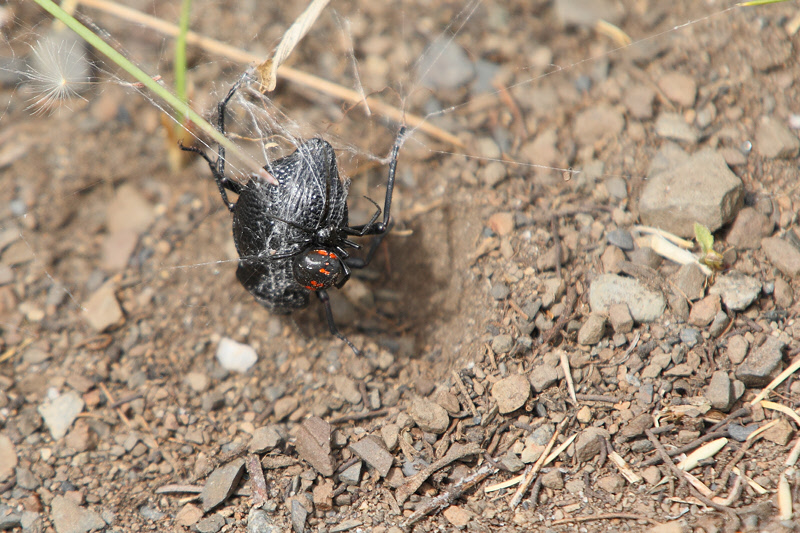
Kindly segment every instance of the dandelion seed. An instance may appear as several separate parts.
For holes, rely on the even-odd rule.
[[[35,94],[28,109],[35,108],[37,113],[53,110],[73,98],[82,98],[80,93],[86,90],[90,81],[91,67],[82,42],[77,37],[60,33],[43,37],[33,49],[33,57],[26,75],[30,81],[29,86]]]

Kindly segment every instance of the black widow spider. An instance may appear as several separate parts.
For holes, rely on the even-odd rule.
[[[294,153],[266,164],[264,169],[278,181],[279,185],[270,184],[262,177],[253,174],[244,185],[225,177],[225,148],[219,144],[216,161],[211,159],[201,148],[181,146],[183,150],[197,153],[208,163],[225,205],[233,215],[233,237],[240,258],[236,277],[258,302],[276,313],[287,314],[308,304],[310,293],[314,292],[323,304],[330,332],[346,343],[359,356],[359,350],[338,329],[335,323],[327,290],[332,287],[341,288],[351,276],[351,269],[364,268],[370,263],[378,246],[392,227],[390,212],[398,154],[406,130],[403,125],[399,131],[392,150],[383,212],[373,200],[377,210],[367,224],[349,226],[347,200],[349,180],[340,180],[333,148],[326,140],[315,138],[303,143]],[[217,129],[225,136],[225,108],[248,75],[237,81],[217,107]],[[351,257],[347,248],[360,249],[360,245],[348,238],[375,236],[364,258]],[[228,200],[227,190],[239,195],[235,203]],[[383,219],[378,221],[382,211]]]

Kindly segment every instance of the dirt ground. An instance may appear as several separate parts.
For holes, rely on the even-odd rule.
[[[205,163],[198,159],[179,171],[170,171],[159,109],[131,88],[115,82],[104,62],[96,85],[56,112],[33,113],[24,79],[8,80],[0,93],[0,173],[5,199],[0,206],[0,455],[12,468],[0,466],[0,514],[21,516],[25,531],[290,531],[496,530],[513,531],[645,531],[657,522],[675,526],[663,531],[792,530],[797,524],[778,517],[776,489],[798,427],[790,417],[747,407],[762,387],[751,387],[725,412],[676,409],[697,404],[715,370],[736,371],[726,352],[732,331],[756,343],[774,331],[788,338],[784,366],[798,353],[797,301],[781,308],[766,290],[747,310],[730,314],[731,328],[716,338],[703,327],[692,374],[641,378],[649,357],[641,345],[679,344],[684,323],[668,309],[659,320],[579,346],[576,333],[589,315],[588,286],[603,271],[608,232],[638,222],[637,198],[655,154],[666,142],[655,129],[661,111],[680,113],[689,123],[708,117],[697,139],[680,145],[691,153],[706,147],[739,149],[746,161],[730,167],[743,180],[748,206],[768,197],[780,208],[775,234],[793,230],[799,205],[797,157],[768,158],[746,148],[764,115],[789,124],[800,110],[797,2],[748,9],[715,2],[622,1],[612,20],[634,41],[626,48],[603,31],[563,23],[571,2],[402,2],[402,8],[359,0],[334,7],[351,29],[354,54],[366,92],[411,114],[436,113],[429,121],[459,138],[459,147],[413,129],[400,154],[393,212],[396,225],[372,264],[332,297],[337,324],[363,354],[359,357],[329,333],[318,301],[288,317],[269,314],[237,281],[230,219]],[[366,221],[383,194],[387,168],[375,159],[387,157],[399,124],[303,86],[281,81],[273,99],[304,137],[323,136],[336,146],[342,173],[351,178],[351,223]],[[628,430],[642,416],[660,420],[656,438],[670,450],[725,431],[730,422],[744,426],[782,419],[787,442],[735,440],[692,472],[722,498],[737,492],[727,507],[709,507],[662,463],[648,471],[644,462],[658,456],[643,431]],[[256,2],[194,2],[193,31],[256,53],[266,53],[300,11]],[[499,66],[490,87],[424,88],[419,82],[418,61],[435,38],[453,36],[471,62]],[[355,85],[338,19],[325,14],[290,60],[291,66],[351,88]],[[170,79],[173,40],[87,7],[84,12],[147,71]],[[246,67],[192,47],[190,74],[196,108],[209,112]],[[253,455],[262,460],[267,498],[256,506],[248,473],[230,489],[240,491],[206,512],[197,494],[222,467]],[[530,471],[523,452],[544,430],[556,447],[579,435],[531,484],[514,510],[510,504],[517,486],[486,493],[485,488]],[[32,3],[12,4],[14,16],[3,30],[15,58],[23,58],[49,21]],[[780,274],[758,250],[739,250],[731,269],[743,269],[767,285],[783,278],[796,293],[799,281]],[[57,440],[40,407],[70,393],[84,401],[76,419]],[[259,357],[244,374],[224,369],[215,356],[223,337],[250,345]],[[578,397],[571,399],[563,371],[543,391],[529,389],[527,377],[551,363],[556,374],[566,353]],[[658,82],[673,72],[687,74],[697,87],[696,99],[685,106],[672,100]],[[309,416],[331,423],[330,450],[310,452]],[[611,124],[589,125],[578,120],[583,111],[608,107],[625,121],[618,134]],[[178,2],[130,2],[133,7],[167,20],[177,20]],[[800,403],[800,390],[790,377],[770,399],[793,408]],[[629,90],[636,85],[652,92],[651,116],[633,111]],[[733,462],[767,491],[726,483]],[[253,452],[252,435],[265,426],[281,437],[274,444]],[[430,502],[467,480],[464,495],[436,508]],[[645,480],[624,480],[612,451]],[[796,512],[800,512],[798,477],[787,473]],[[405,479],[435,463],[414,491]],[[602,429],[593,454],[580,440]],[[367,438],[381,450],[366,452],[354,445]],[[678,268],[666,260],[657,270],[668,277]],[[523,399],[507,413],[502,402]],[[557,272],[556,245],[565,253]],[[387,448],[393,462],[382,471]]]

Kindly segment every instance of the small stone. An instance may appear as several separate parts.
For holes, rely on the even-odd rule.
[[[793,432],[791,424],[785,418],[780,418],[776,424],[763,432],[763,438],[772,442],[780,446],[786,446],[791,439]]]
[[[694,301],[704,297],[704,290],[706,282],[706,276],[695,263],[682,265],[672,278],[672,281],[677,289],[683,293],[690,300]]]
[[[328,511],[332,509],[333,505],[333,489],[334,491],[333,481],[329,479],[315,486],[312,492],[312,498],[315,510],[324,511]]]
[[[473,63],[464,49],[451,39],[442,39],[433,42],[417,62],[417,72],[421,83],[426,87],[437,90],[453,90],[465,85],[475,77],[476,71]]]
[[[79,453],[93,450],[97,447],[98,439],[97,435],[92,429],[89,423],[84,419],[78,419],[65,438],[65,445]]]
[[[727,372],[722,370],[718,370],[713,373],[709,384],[703,395],[710,401],[712,407],[725,412],[729,411],[733,403],[731,380],[730,379]]]
[[[655,97],[655,91],[648,86],[644,85],[634,85],[625,93],[624,103],[632,117],[641,120],[650,120],[653,115],[653,104]]]
[[[72,424],[83,409],[85,404],[82,398],[75,391],[68,391],[51,400],[46,401],[38,407],[38,412],[42,417],[54,440],[58,440],[64,437]]]
[[[512,451],[510,450],[501,457],[499,461],[502,466],[508,471],[513,473],[519,471],[525,467],[525,463]]]
[[[773,372],[777,371],[780,367],[783,355],[784,342],[774,337],[769,336],[762,345],[752,350],[736,371],[736,377],[749,387],[758,387],[766,385],[771,381]]]
[[[280,398],[275,401],[273,407],[274,411],[274,415],[277,421],[281,421],[298,408],[300,402],[293,396]]]
[[[437,395],[436,402],[445,409],[448,413],[452,415],[460,413],[460,404],[458,398],[454,395],[449,392],[445,391],[440,391]]]
[[[391,424],[387,424],[381,428],[381,435],[383,439],[387,449],[391,451],[397,447],[398,443],[400,429],[400,425],[389,423]]]
[[[560,490],[564,488],[564,484],[563,477],[559,469],[553,467],[550,471],[542,475],[542,486],[554,490]]]
[[[662,477],[660,469],[656,466],[651,466],[641,471],[642,478],[650,485],[656,485],[660,481]]]
[[[594,279],[591,284],[589,297],[592,313],[607,314],[610,306],[614,304],[622,303],[626,304],[633,318],[638,322],[652,322],[658,319],[664,312],[666,305],[663,295],[647,288],[637,280],[612,274],[603,274]]]
[[[246,533],[281,533],[282,529],[273,523],[268,514],[265,510],[253,507],[250,510],[247,517],[247,522]]]
[[[0,482],[3,482],[9,479],[14,475],[18,460],[17,454],[14,445],[7,435],[0,434]]]
[[[247,373],[252,366],[257,362],[258,357],[254,349],[249,345],[237,342],[226,337],[220,339],[216,354],[216,357],[221,366],[226,370],[241,373]]]
[[[583,111],[578,114],[575,119],[572,131],[575,138],[580,144],[586,145],[590,145],[607,136],[615,139],[622,131],[625,124],[625,120],[622,114],[614,108],[607,105],[601,104]]]
[[[359,404],[362,400],[361,394],[355,381],[348,377],[341,375],[336,375],[333,380],[334,387],[337,393],[348,402],[354,405]]]
[[[343,471],[339,475],[339,479],[344,483],[351,486],[355,486],[359,485],[361,480],[361,476],[362,462],[358,461]]]
[[[206,391],[210,384],[210,377],[206,373],[200,372],[190,372],[185,375],[183,380],[194,392],[201,393]]]
[[[191,503],[188,503],[182,507],[175,517],[175,521],[180,525],[186,527],[190,527],[197,523],[204,515],[203,511],[197,506]]]
[[[619,264],[626,259],[625,253],[621,249],[616,246],[607,246],[601,256],[601,260],[604,272],[616,274],[620,272]]]
[[[444,433],[449,425],[449,416],[443,408],[434,402],[422,399],[416,399],[408,409],[408,413],[420,429],[426,432],[438,434]]]
[[[680,142],[684,142],[690,144],[696,144],[699,138],[699,133],[696,128],[686,122],[682,115],[676,113],[662,112],[656,120],[655,129],[656,134],[660,137]]]
[[[220,505],[231,496],[236,489],[244,471],[244,459],[240,458],[234,460],[229,463],[214,470],[208,477],[201,493],[203,511],[207,512],[215,508]]]
[[[309,514],[307,510],[298,499],[292,498],[290,501],[290,516],[293,528],[296,533],[304,533],[306,520]]]
[[[213,391],[206,394],[202,396],[201,405],[202,409],[206,412],[210,412],[215,411],[223,407],[225,403],[225,399],[223,394],[219,391]]]
[[[612,474],[601,478],[596,481],[597,486],[609,493],[614,494],[624,491],[625,486],[625,481],[620,475]]]
[[[710,295],[695,303],[690,312],[688,323],[692,325],[702,327],[709,325],[721,308],[720,298],[719,295]]]
[[[554,4],[555,13],[560,22],[566,26],[573,26],[594,27],[598,20],[606,21],[612,24],[617,24],[621,22],[625,12],[615,3],[609,0],[557,0]]]
[[[221,530],[225,524],[225,520],[219,513],[215,513],[196,523],[195,529],[200,533],[216,533]]]
[[[248,446],[249,453],[263,454],[277,447],[283,440],[278,431],[272,426],[266,426],[255,429],[253,436]]]
[[[496,300],[505,300],[509,295],[511,291],[505,283],[499,282],[493,284],[490,291],[492,297]]]
[[[553,306],[561,297],[565,292],[566,286],[564,280],[560,278],[549,278],[544,280],[543,284],[544,286],[544,293],[542,297],[542,305],[546,310]]]
[[[546,446],[533,443],[530,443],[526,445],[521,454],[520,459],[523,463],[528,464],[533,463],[539,459],[544,451],[545,447]]]
[[[792,278],[797,277],[800,273],[800,251],[790,243],[779,237],[772,237],[761,240],[761,245],[771,264],[777,268],[785,275]]]
[[[728,243],[740,249],[758,249],[761,245],[761,239],[769,236],[773,229],[773,224],[768,218],[753,207],[743,207],[736,216],[726,237]]]
[[[741,311],[747,308],[751,303],[757,299],[762,289],[762,285],[760,281],[752,277],[736,273],[732,273],[716,277],[715,283],[709,290],[709,294],[718,294],[722,297],[722,301],[729,310],[736,311]]]
[[[103,332],[117,325],[121,324],[124,320],[123,312],[117,300],[115,292],[116,286],[112,280],[104,284],[91,295],[88,301],[84,303],[84,316],[91,327],[99,333]]]
[[[718,337],[727,331],[728,327],[730,323],[730,318],[724,310],[720,310],[715,316],[714,319],[708,329],[709,334],[714,337]]]
[[[739,365],[744,359],[747,354],[749,347],[748,341],[742,335],[735,335],[728,340],[726,351],[726,354],[728,358],[733,365]]]
[[[592,413],[591,409],[587,406],[583,406],[578,412],[576,416],[578,421],[581,423],[586,424],[590,423],[592,419]]]
[[[658,86],[666,97],[674,103],[689,109],[695,102],[697,90],[697,85],[692,77],[682,73],[676,72],[672,72],[665,75],[658,80]]]
[[[334,471],[333,462],[331,455],[331,435],[332,429],[329,423],[318,417],[312,416],[304,421],[297,431],[297,436],[295,445],[299,456],[325,477],[331,477]]]
[[[684,533],[685,529],[679,520],[669,522],[660,524],[652,527],[647,530],[646,533]]]
[[[463,508],[456,505],[451,505],[442,512],[447,521],[451,523],[454,527],[461,528],[466,527],[473,517],[473,513]]]
[[[492,349],[495,353],[500,354],[504,354],[509,352],[513,348],[514,344],[511,335],[505,334],[501,334],[494,337],[492,341]]]
[[[743,426],[735,423],[731,423],[728,427],[728,432],[731,438],[739,442],[745,442],[750,435],[750,434],[759,429],[759,424],[752,424],[747,426]]]
[[[591,313],[587,319],[581,327],[578,333],[578,343],[585,346],[594,345],[601,341],[605,332],[605,326],[606,320],[604,316],[596,313]]]
[[[775,280],[775,284],[773,296],[777,306],[781,308],[787,309],[793,304],[793,291],[790,284],[780,277]]]
[[[493,386],[491,392],[492,396],[497,403],[500,414],[510,413],[522,407],[529,398],[531,385],[527,378],[524,375],[516,374],[498,381]]]
[[[381,477],[386,477],[393,464],[394,457],[381,445],[380,439],[376,436],[370,435],[349,446],[352,451],[369,465],[377,471]]]
[[[762,155],[770,159],[790,159],[796,157],[800,149],[800,141],[784,124],[772,117],[764,116],[762,119],[756,131],[755,141],[755,148]]]
[[[627,441],[644,434],[645,430],[652,428],[654,424],[653,416],[649,413],[643,413],[638,415],[632,419],[621,429],[620,433]]]
[[[93,511],[81,507],[71,499],[60,495],[56,495],[50,504],[51,512],[50,516],[57,533],[84,533],[105,528],[106,524],[99,514]]]
[[[585,483],[580,479],[571,479],[565,483],[565,488],[569,493],[574,494],[579,494],[585,490]]]
[[[24,362],[33,365],[39,364],[44,362],[51,358],[51,354],[39,348],[35,347],[30,347],[23,353],[22,358]]]
[[[510,212],[502,212],[491,215],[488,221],[488,227],[496,234],[500,236],[506,236],[513,232],[515,224],[514,223],[514,214]]]
[[[627,333],[633,330],[634,322],[627,305],[623,303],[616,304],[613,304],[608,307],[608,312],[609,320],[613,328],[616,333]]]
[[[554,368],[545,364],[534,368],[529,375],[529,380],[535,392],[539,393],[554,385],[559,379],[558,371]]]
[[[507,175],[507,170],[506,165],[498,161],[493,161],[486,164],[483,168],[479,170],[479,176],[482,182],[489,187],[493,187],[505,179]]]
[[[590,427],[585,429],[580,433],[575,442],[575,457],[578,462],[585,462],[590,460],[600,452],[601,446],[605,445],[604,441],[610,437],[608,431],[600,428]]]
[[[634,248],[634,243],[632,235],[629,231],[621,229],[617,229],[607,233],[606,238],[609,244],[611,244],[625,251],[632,251]]]

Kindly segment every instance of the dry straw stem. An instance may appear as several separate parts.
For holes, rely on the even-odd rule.
[[[793,363],[774,379],[751,401],[751,405],[755,405],[765,398],[774,389],[800,368],[800,356],[798,356]]]
[[[797,414],[797,412],[790,408],[781,404],[764,400],[760,402],[761,406],[765,408],[781,412],[794,419],[796,423],[800,424],[800,415]]]
[[[463,149],[464,143],[454,135],[431,124],[423,117],[406,113],[401,110],[372,98],[367,98],[366,103],[374,111],[399,123],[404,123],[420,130],[433,137]],[[127,7],[105,0],[79,0],[82,5],[94,8],[136,24],[140,24],[166,35],[177,36],[180,29],[175,25]],[[278,75],[287,80],[310,88],[356,105],[364,101],[363,97],[357,92],[316,76],[285,66],[279,66]],[[262,63],[262,58],[224,43],[190,31],[187,35],[187,43],[199,46],[208,52],[245,64]]]
[[[728,442],[728,438],[720,438],[704,445],[693,452],[678,464],[677,467],[685,471],[689,471],[696,467],[702,461],[712,457],[722,449]]]

